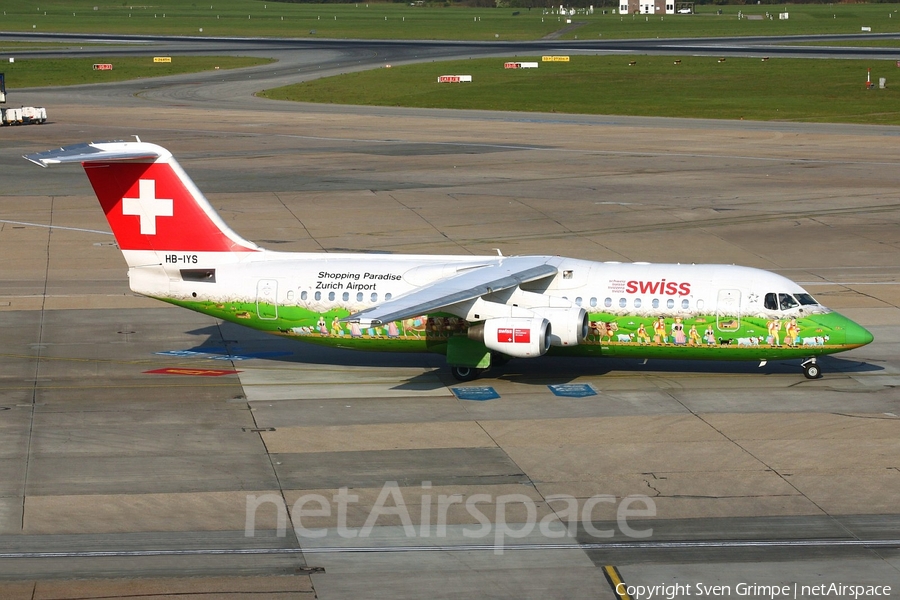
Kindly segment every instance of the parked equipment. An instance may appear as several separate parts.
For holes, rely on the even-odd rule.
[[[41,107],[32,107],[4,108],[0,107],[0,125],[44,124],[47,119],[47,112],[45,108]],[[5,74],[0,72],[0,104],[5,104],[7,99],[5,84]]]

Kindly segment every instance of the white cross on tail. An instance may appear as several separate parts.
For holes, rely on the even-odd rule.
[[[156,235],[156,218],[162,216],[173,217],[173,199],[156,198],[155,190],[156,184],[155,180],[141,180],[139,182],[139,198],[122,198],[122,207],[123,215],[140,217],[140,234],[145,235]]]

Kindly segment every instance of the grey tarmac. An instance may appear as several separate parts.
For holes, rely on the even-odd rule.
[[[49,108],[51,124],[0,129],[0,332],[0,595],[4,598],[181,597],[368,598],[614,598],[601,567],[615,564],[627,585],[675,583],[736,584],[850,583],[900,586],[900,311],[898,128],[292,105],[250,97],[276,69],[270,65],[216,84],[210,75],[91,88],[20,91],[14,101]],[[292,343],[137,296],[128,291],[125,266],[81,168],[38,169],[20,155],[83,141],[132,137],[168,147],[230,225],[245,237],[277,250],[489,254],[553,253],[601,261],[724,262],[770,269],[800,282],[823,302],[872,330],[875,343],[822,361],[825,378],[805,381],[797,363],[748,364],[551,359],[512,361],[471,385],[492,386],[500,398],[483,402],[458,400],[441,356],[354,353]],[[576,527],[527,528],[528,518],[552,521],[564,511],[555,496],[594,506]],[[624,498],[649,497],[655,512],[636,501],[627,526],[650,537],[628,537],[619,517]],[[581,398],[554,396],[548,384],[588,384],[598,394]],[[475,512],[459,501],[438,509],[438,496],[478,501]],[[338,499],[343,493],[359,497],[345,505],[343,535]],[[378,503],[387,510],[360,536]],[[291,57],[309,67],[325,55]],[[292,512],[281,529],[279,502]]]

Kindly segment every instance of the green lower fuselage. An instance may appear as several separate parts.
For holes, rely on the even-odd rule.
[[[724,360],[761,360],[805,358],[843,351],[863,345],[872,339],[868,332],[837,313],[814,314],[792,319],[772,319],[745,317],[723,328],[714,315],[699,315],[686,318],[672,317],[620,316],[599,312],[589,314],[591,325],[589,333],[580,345],[564,347],[550,347],[549,354],[657,359]],[[464,320],[446,313],[427,315],[382,325],[366,327],[339,321],[351,313],[341,308],[319,313],[301,307],[263,305],[258,303],[191,301],[159,298],[167,302],[248,327],[314,344],[367,351],[416,352],[447,353],[448,341],[454,337],[466,337],[469,324]]]

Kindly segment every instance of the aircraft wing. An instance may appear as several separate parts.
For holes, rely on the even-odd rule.
[[[512,288],[521,284],[554,276],[558,273],[557,266],[547,263],[548,257],[511,257],[500,260],[496,263],[470,269],[450,277],[438,280],[372,308],[364,310],[346,317],[341,321],[370,321],[376,324],[393,322],[434,312],[451,305],[470,300],[495,292]]]

